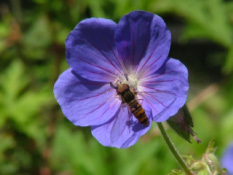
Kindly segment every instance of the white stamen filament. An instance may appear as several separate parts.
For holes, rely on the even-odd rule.
[[[121,84],[128,84],[130,88],[134,90],[134,91],[138,91],[139,89],[140,83],[138,82],[140,82],[137,77],[133,74],[125,74],[124,76],[120,75],[118,79]]]

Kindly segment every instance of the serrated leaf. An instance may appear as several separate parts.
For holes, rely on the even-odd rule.
[[[140,145],[140,143],[137,143],[137,145],[135,145],[134,150],[133,152],[129,152],[126,150],[124,150],[118,149],[114,151],[115,155],[119,155],[117,156],[118,160],[118,166],[116,167],[122,167],[118,170],[118,174],[122,175],[120,174],[134,175],[138,173],[142,165],[147,162],[147,161],[151,156],[155,152],[159,145],[154,142],[150,142],[144,145]]]
[[[11,64],[6,70],[6,71],[1,74],[1,79],[0,77],[2,92],[7,98],[4,98],[4,101],[6,101],[10,100],[11,103],[20,93],[27,85],[29,81],[29,79],[24,76],[23,77],[24,68],[23,64],[18,60],[13,61]]]
[[[0,118],[0,126],[3,126],[7,120],[11,120],[19,130],[34,138],[38,137],[43,133],[40,125],[41,125],[37,117],[41,110],[41,107],[52,99],[52,94],[42,90],[36,91],[31,90],[33,89],[28,90],[29,86],[29,78],[25,72],[24,66],[20,60],[16,60],[1,74],[0,81],[0,98],[1,96],[0,105],[0,111],[1,109]]]
[[[231,30],[230,23],[226,20],[228,20],[227,13],[225,13],[226,10],[223,2],[219,0],[208,0],[204,1],[196,0],[189,0],[185,1],[177,0],[170,1],[170,3],[173,4],[173,9],[177,14],[182,16],[186,18],[190,27],[189,25],[183,33],[183,37],[185,36],[186,39],[190,38],[191,39],[198,37],[204,37],[210,39],[219,43],[227,47],[231,46],[232,42],[231,34]]]
[[[85,142],[85,138],[82,132],[71,132],[67,127],[63,126],[60,125],[57,130],[55,139],[53,145],[53,155],[52,159],[53,163],[59,165],[59,168],[65,170],[68,166],[68,168],[72,173],[73,174],[101,174],[105,175],[109,174],[106,169],[102,169],[106,166],[104,159],[105,157],[96,152],[98,152],[102,149],[98,147],[96,140],[91,147]]]

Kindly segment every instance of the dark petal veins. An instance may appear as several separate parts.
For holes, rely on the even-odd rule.
[[[162,66],[158,71],[148,77],[145,77],[144,83],[142,85],[143,90],[142,95],[145,102],[152,110],[153,120],[156,122],[161,122],[165,121],[170,117],[177,113],[179,109],[185,104],[187,96],[188,88],[189,88],[188,81],[188,72],[185,66],[179,61],[175,59],[169,59],[167,63]]]
[[[112,21],[107,19],[97,18],[91,18],[82,21],[77,25],[73,31],[71,31],[67,38],[66,43],[66,47],[67,51],[66,54],[67,60],[71,68],[79,75],[84,78],[95,81],[109,82],[116,78],[117,74],[123,74],[120,61],[117,56],[117,52],[113,37],[116,26],[116,23]]]
[[[170,43],[171,37],[170,32],[167,28],[163,20],[158,16],[148,12],[138,11],[134,11],[123,17],[120,21],[116,29],[115,36],[115,40],[117,48],[123,60],[127,67],[131,67],[129,66],[132,65],[139,75],[150,74],[154,72],[160,68],[162,64],[166,61],[168,53],[170,49]]]
[[[113,118],[104,124],[100,125],[92,126],[92,133],[93,135],[102,145],[120,148],[126,148],[131,146],[137,142],[140,137],[146,133],[149,129],[151,125],[151,116],[149,112],[147,110],[146,112],[149,117],[150,125],[148,126],[144,126],[138,122],[138,121],[132,114],[128,109],[127,106],[122,106],[113,117]]]
[[[120,100],[115,99],[115,89],[110,87],[109,83],[91,81],[80,77],[73,72],[71,68],[62,73],[55,84],[54,89],[54,93],[57,100],[60,105],[62,110],[65,115],[70,121],[76,125],[83,126],[97,125],[104,123],[110,119],[116,112],[120,106]]]

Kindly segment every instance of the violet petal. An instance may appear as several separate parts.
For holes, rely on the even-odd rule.
[[[62,110],[65,115],[70,121],[76,125],[83,126],[97,125],[104,123],[110,119],[118,110],[121,104],[120,100],[115,98],[115,90],[107,83],[90,81],[86,79],[82,78],[74,73],[71,68],[61,74],[54,86],[54,93],[57,100],[60,105]]]
[[[162,66],[158,71],[151,75],[145,78],[145,83],[142,84],[143,90],[142,94],[144,98],[146,104],[152,108],[153,121],[157,122],[161,122],[165,121],[170,117],[176,114],[181,107],[185,104],[187,97],[187,93],[189,88],[188,79],[188,72],[186,67],[179,61],[175,59],[169,59],[167,63]]]
[[[152,73],[161,67],[162,64],[166,61],[170,48],[171,36],[170,32],[167,28],[162,18],[154,14],[148,12],[140,11],[134,11],[125,16],[121,18],[115,32],[115,39],[116,45],[124,62],[127,67],[134,66],[130,69],[135,69],[137,73],[142,74],[148,74]]]
[[[73,70],[79,75],[84,78],[95,81],[100,81],[109,82],[114,80],[118,74],[123,74],[121,70],[120,62],[117,55],[117,51],[115,45],[113,37],[114,37],[114,32],[116,27],[116,23],[111,20],[107,19],[97,18],[90,18],[82,21],[78,24],[73,31],[71,31],[66,40],[66,56],[68,63]]]
[[[221,160],[221,164],[223,168],[226,168],[228,172],[227,171],[227,175],[233,175],[233,165],[232,167],[233,163],[233,141],[227,148],[225,151]]]
[[[137,142],[139,138],[143,135],[150,129],[152,121],[151,122],[151,117],[147,111],[146,111],[149,118],[150,123],[147,127],[139,123],[137,119],[133,116],[131,112],[129,112],[127,107],[126,106],[122,106],[118,111],[113,117],[113,118],[104,124],[96,126],[92,126],[92,133],[93,135],[102,145],[120,148],[126,148],[131,146]]]

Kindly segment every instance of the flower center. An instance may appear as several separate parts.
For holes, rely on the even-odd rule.
[[[119,82],[120,80],[121,84],[125,84],[130,85],[128,86],[134,90],[137,90],[138,88],[138,81],[137,77],[132,74],[128,75],[122,76],[119,78]]]

